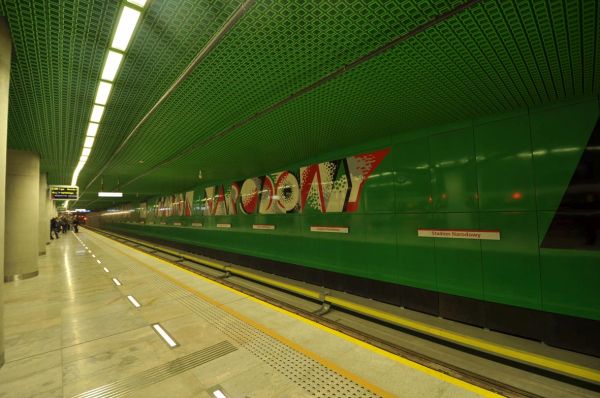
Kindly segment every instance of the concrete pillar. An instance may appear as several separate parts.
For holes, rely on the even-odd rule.
[[[12,47],[7,21],[4,17],[0,16],[0,275],[4,275],[4,248],[2,244],[4,241],[4,228],[5,222],[3,209],[5,208],[5,179],[7,136],[8,110],[10,71]],[[3,297],[2,292],[4,283],[0,283],[0,368],[4,363],[4,352]]]
[[[49,242],[49,230],[50,218],[48,208],[48,198],[47,173],[40,173],[39,182],[39,214],[38,218],[39,222],[38,233],[38,255],[46,255],[46,246]]]
[[[49,196],[48,196],[46,205],[47,207],[46,212],[47,210],[47,215],[48,219],[50,219],[56,217],[56,210],[55,206],[54,201],[51,200]],[[49,232],[49,225],[48,226],[48,231],[46,232]]]
[[[32,152],[7,149],[6,175],[5,233],[4,238],[4,281],[8,282],[33,277],[38,274],[38,245],[37,241],[39,225],[39,172],[40,162],[39,155]]]

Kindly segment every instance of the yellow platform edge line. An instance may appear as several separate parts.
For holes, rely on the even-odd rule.
[[[467,336],[430,326],[403,318],[395,316],[392,314],[333,297],[329,297],[328,301],[341,307],[372,316],[378,319],[384,320],[449,341],[456,342],[462,345],[473,347],[479,350],[499,355],[503,357],[516,360],[563,373],[585,379],[600,382],[600,372],[593,369],[554,359],[544,356],[523,351],[505,346],[492,343],[476,338]]]
[[[537,366],[580,378],[600,383],[600,371],[582,366],[536,354],[530,353],[506,346],[489,342],[481,339],[467,336],[454,332],[430,326],[421,322],[410,320],[387,312],[381,311],[359,304],[333,296],[327,295],[325,300],[332,304],[402,326],[416,331],[483,351],[521,362],[532,364]],[[278,287],[293,291],[304,296],[319,299],[319,294],[314,292],[268,278],[254,276],[249,273],[244,273],[253,279],[269,283],[277,284]],[[194,260],[213,267],[219,264],[195,256]],[[137,242],[154,248],[161,247],[135,240]],[[235,273],[242,274],[243,271],[235,270]],[[178,254],[184,256],[186,254]]]
[[[138,249],[126,245],[120,242],[111,239],[111,241],[117,243],[146,255],[171,267],[187,273],[192,276],[216,285],[268,307],[286,315],[292,317],[350,342],[361,347],[421,372],[453,385],[487,398],[502,398],[503,396],[478,386],[469,383],[441,372],[427,367],[382,349],[326,326],[313,321],[249,295],[183,268]],[[179,284],[177,280],[153,268],[151,269],[164,275],[169,279]],[[215,303],[216,306],[223,307],[224,305],[219,303]],[[195,289],[190,288],[194,292],[199,294]],[[211,302],[210,297],[207,301]],[[91,231],[97,234],[103,236],[93,231]]]

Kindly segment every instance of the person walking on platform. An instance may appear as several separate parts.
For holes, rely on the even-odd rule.
[[[50,221],[50,239],[54,240],[53,236],[53,232],[55,235],[57,240],[58,239],[59,239],[58,231],[59,229],[59,224],[57,219],[56,218],[52,218]]]
[[[78,229],[79,221],[77,217],[75,217],[72,222],[73,229],[75,233],[78,233]]]
[[[67,219],[62,218],[61,221],[62,232],[65,234],[67,233],[67,230],[68,224],[66,220]]]

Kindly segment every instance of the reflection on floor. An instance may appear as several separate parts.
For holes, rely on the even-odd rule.
[[[94,233],[86,230],[78,234],[68,233],[50,245],[46,256],[40,256],[40,275],[32,279],[5,284],[5,348],[6,364],[0,370],[0,397],[138,396],[143,397],[215,397],[217,388],[228,397],[326,397],[367,396],[444,397],[495,396],[490,393],[434,372],[428,372],[401,359],[388,355],[241,294],[196,276]],[[171,348],[151,325],[160,324],[178,346]],[[142,306],[136,309],[134,299]]]

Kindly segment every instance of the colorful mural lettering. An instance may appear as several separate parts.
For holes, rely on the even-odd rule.
[[[357,212],[363,186],[377,167],[389,152],[390,148],[302,167],[297,171],[286,170],[231,183],[204,187],[199,198],[199,205],[194,205],[194,191],[161,197],[157,201],[154,207],[154,215],[158,217],[181,216],[189,217],[195,214],[207,216],[247,214],[280,214],[312,211],[326,213]]]

